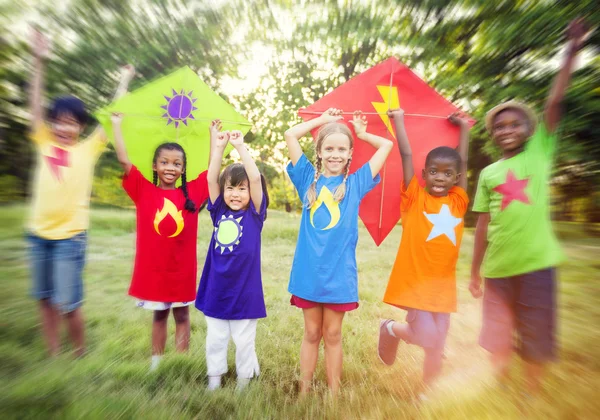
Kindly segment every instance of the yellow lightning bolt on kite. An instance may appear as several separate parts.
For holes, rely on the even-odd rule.
[[[398,92],[397,87],[393,86],[391,87],[389,86],[377,85],[377,88],[384,102],[372,102],[372,104],[387,128],[395,139],[395,133],[389,118],[387,114],[388,109],[395,109],[400,107]]]

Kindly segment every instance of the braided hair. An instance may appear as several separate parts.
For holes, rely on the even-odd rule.
[[[322,159],[319,155],[319,152],[326,137],[332,134],[337,133],[345,134],[349,140],[349,146],[351,150],[353,147],[353,137],[352,133],[346,124],[334,122],[325,124],[321,127],[317,135],[317,140],[315,145],[315,149],[317,157],[315,165],[315,175],[313,183],[309,187],[306,193],[306,208],[311,208],[317,199],[316,186],[322,170]],[[346,182],[349,175],[349,170],[351,159],[348,159],[344,169],[344,177],[342,183],[336,187],[333,196],[334,200],[338,202],[342,201],[346,192]]]
[[[153,159],[153,163],[156,164],[159,155],[161,150],[173,150],[180,151],[183,156],[183,165],[184,169],[181,175],[181,188],[183,193],[186,200],[184,207],[184,209],[190,212],[196,212],[197,210],[195,203],[189,197],[187,186],[186,173],[185,171],[187,163],[186,154],[183,148],[177,143],[170,142],[159,145],[155,151]],[[158,186],[158,174],[156,170],[153,170],[153,184]]]

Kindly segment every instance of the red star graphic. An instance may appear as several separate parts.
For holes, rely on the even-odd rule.
[[[507,173],[506,182],[495,187],[493,190],[503,195],[501,206],[501,212],[514,200],[520,201],[526,204],[530,204],[529,198],[527,196],[524,191],[528,184],[529,178],[518,180],[513,173],[510,169]]]
[[[69,153],[67,150],[54,146],[52,148],[52,152],[54,152],[54,156],[47,155],[46,158],[51,171],[58,181],[61,182],[62,180],[62,175],[60,167],[69,167]]]

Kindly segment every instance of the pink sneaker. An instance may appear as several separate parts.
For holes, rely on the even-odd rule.
[[[388,324],[395,322],[391,319],[387,319],[380,322],[380,328],[378,346],[378,354],[381,361],[385,364],[390,366],[394,363],[400,339],[391,335],[388,330]]]

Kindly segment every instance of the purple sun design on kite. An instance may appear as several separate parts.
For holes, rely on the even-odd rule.
[[[167,111],[161,116],[168,119],[167,124],[168,125],[174,122],[175,127],[179,127],[180,122],[187,126],[187,119],[195,119],[192,112],[197,109],[194,105],[197,99],[192,97],[193,90],[186,94],[183,88],[179,93],[172,88],[172,97],[164,96],[167,101],[167,104],[160,107]]]

